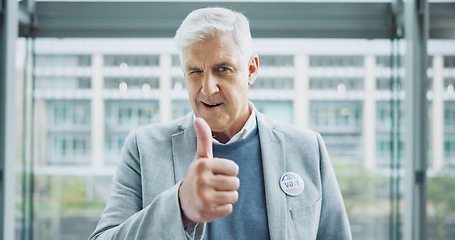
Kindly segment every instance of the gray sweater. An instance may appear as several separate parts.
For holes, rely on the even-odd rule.
[[[224,218],[216,220],[208,224],[204,239],[231,239],[235,240],[250,239],[270,239],[268,228],[264,187],[264,177],[262,165],[262,157],[257,126],[246,138],[241,141],[227,145],[213,145],[214,156],[220,158],[224,158],[232,160],[239,165],[239,172],[240,186],[238,191],[239,195],[239,199],[234,205],[232,213]]]

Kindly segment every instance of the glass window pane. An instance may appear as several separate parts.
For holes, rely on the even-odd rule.
[[[36,82],[34,93],[34,162],[36,170],[35,195],[35,222],[45,227],[35,229],[35,236],[46,236],[53,225],[57,226],[53,237],[68,239],[86,238],[96,225],[109,194],[109,189],[100,189],[102,184],[111,187],[111,180],[121,156],[124,139],[132,129],[169,119],[179,118],[192,111],[178,57],[173,46],[173,39],[134,39],[135,47],[129,44],[130,39],[49,39],[37,39],[36,44],[36,55],[40,62],[35,66]],[[394,120],[393,115],[403,116],[402,106],[394,103],[394,94],[403,92],[399,81],[393,81],[392,67],[396,65],[391,55],[393,51],[391,41],[385,40],[306,39],[254,39],[261,63],[258,78],[249,90],[249,98],[259,111],[271,117],[300,127],[313,129],[321,134],[327,146],[345,202],[354,239],[388,239],[394,217],[399,217],[402,211],[394,202],[401,201],[402,185],[399,177],[392,177],[392,165],[403,158],[403,135],[396,132],[395,126],[402,126],[402,119]],[[455,143],[446,132],[455,121],[450,107],[448,103],[444,107],[444,159],[454,156]],[[147,49],[137,55],[124,53],[123,48]],[[165,46],[159,50],[145,47],[151,44],[159,44]],[[299,47],[294,49],[288,46],[311,46],[311,51]],[[79,230],[76,238],[74,229],[63,229],[70,225]],[[61,54],[54,49],[57,43],[61,44]],[[71,189],[75,192],[73,201],[68,196]],[[81,54],[68,54],[79,47]],[[169,74],[162,74],[162,69],[170,69]],[[63,49],[70,46],[74,49],[70,52]],[[372,81],[365,78],[369,74],[373,76]],[[300,67],[307,70],[300,74]]]
[[[427,175],[427,228],[426,230],[428,239],[450,239],[455,238],[455,173],[455,96],[453,89],[455,81],[455,49],[454,40],[430,40],[428,44],[429,53],[428,64],[428,76],[432,85],[430,89],[431,97],[428,97],[430,109],[429,114],[429,141],[430,145],[429,158],[429,163]]]

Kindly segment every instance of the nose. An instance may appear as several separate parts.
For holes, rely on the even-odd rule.
[[[216,78],[216,77],[212,76],[214,75],[210,73],[204,75],[204,80],[203,78],[201,93],[205,96],[210,96],[218,92],[219,92],[218,82]]]

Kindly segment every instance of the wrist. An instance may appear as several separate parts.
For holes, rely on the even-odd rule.
[[[183,180],[182,183],[180,185],[178,193],[178,197],[180,212],[183,225],[185,229],[189,226],[192,222],[186,215],[184,212],[182,207],[180,194],[181,192],[181,187],[183,183]]]

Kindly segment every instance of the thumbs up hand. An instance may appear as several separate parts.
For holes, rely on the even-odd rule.
[[[239,180],[237,176],[239,168],[237,164],[231,160],[218,158],[213,158],[211,130],[208,124],[201,118],[196,118],[194,123],[197,139],[197,150],[195,158],[188,170],[187,175],[183,181],[179,189],[179,198],[183,224],[186,228],[191,222],[209,222],[229,215],[233,209],[233,205],[238,199]]]

